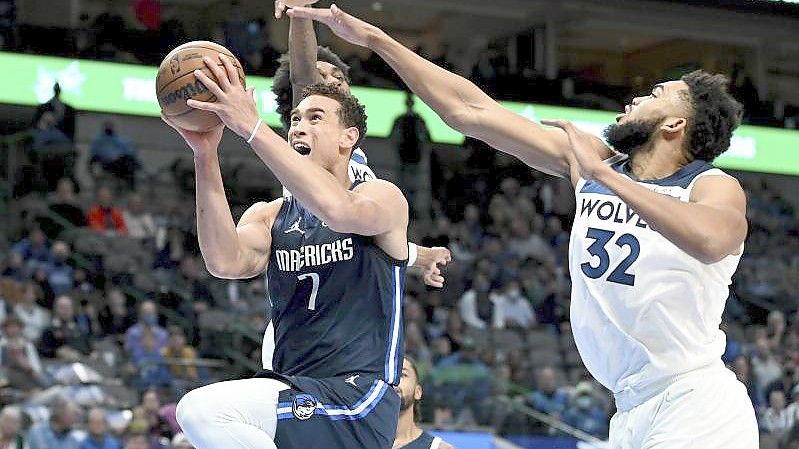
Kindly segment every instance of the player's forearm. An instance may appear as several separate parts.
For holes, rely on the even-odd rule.
[[[369,48],[379,54],[403,80],[410,89],[417,95],[452,127],[466,134],[470,134],[471,113],[473,107],[479,107],[485,101],[490,101],[490,98],[475,85],[464,78],[448,71],[423,58],[401,44],[377,27],[372,27],[370,31]]]
[[[688,254],[705,263],[717,262],[735,251],[743,240],[735,237],[737,230],[746,228],[745,218],[736,214],[728,213],[706,205],[688,202],[684,202],[641,186],[609,168],[598,174],[596,180],[611,190],[643,219],[651,229],[655,230]]]
[[[350,200],[349,192],[332,174],[293,150],[288,143],[268,127],[262,127],[251,144],[253,150],[286,189],[316,216],[332,227],[339,221],[340,212]]]
[[[293,106],[297,105],[301,99],[301,91],[306,87],[317,82],[319,77],[316,65],[317,55],[317,40],[312,20],[301,18],[290,18],[290,24],[289,41],[290,79],[293,91]]]
[[[195,156],[196,186],[196,206],[198,237],[201,252],[207,268],[212,275],[223,277],[229,277],[237,269],[239,256],[239,243],[235,224],[226,198],[219,163],[218,154]]]

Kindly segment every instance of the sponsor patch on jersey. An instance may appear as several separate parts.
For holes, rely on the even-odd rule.
[[[292,411],[295,417],[300,420],[307,420],[313,416],[317,405],[317,401],[312,395],[303,393],[295,396],[292,407]]]

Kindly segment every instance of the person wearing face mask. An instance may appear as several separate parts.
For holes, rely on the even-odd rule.
[[[129,328],[126,333],[125,342],[125,346],[129,354],[139,354],[143,352],[144,348],[144,337],[151,332],[154,339],[153,350],[160,351],[167,346],[168,332],[158,324],[158,317],[155,303],[152,301],[144,301],[139,308],[139,319],[138,323]]]
[[[492,301],[494,305],[493,324],[495,328],[503,329],[507,328],[520,329],[526,330],[536,324],[536,318],[529,300],[522,295],[518,279],[513,279],[506,284],[502,292],[498,294],[492,295]]]
[[[570,402],[564,413],[563,419],[566,423],[579,429],[585,432],[604,439],[608,433],[607,414],[603,409],[594,396],[594,390],[589,382],[584,381],[577,384]]]
[[[69,264],[70,251],[69,246],[64,242],[58,241],[53,244],[52,251],[52,257],[51,262],[46,270],[47,274],[47,280],[55,296],[59,296],[69,293],[72,289],[74,285],[74,268]]]

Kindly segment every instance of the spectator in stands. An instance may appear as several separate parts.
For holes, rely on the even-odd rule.
[[[180,273],[176,280],[175,284],[179,293],[187,293],[191,299],[191,304],[183,304],[184,312],[198,316],[216,305],[216,301],[207,282],[200,278],[199,271],[195,257],[191,256],[185,256],[181,262],[180,267]]]
[[[759,335],[755,341],[755,349],[751,358],[752,373],[754,374],[755,383],[758,393],[762,397],[766,397],[767,387],[774,382],[781,378],[783,368],[781,363],[771,348],[768,338],[764,335]]]
[[[536,378],[536,389],[529,395],[528,400],[533,408],[537,410],[551,415],[561,420],[569,402],[569,395],[566,391],[557,387],[556,371],[551,367],[547,366],[538,370]]]
[[[16,7],[15,0],[0,0],[0,49],[13,49],[16,44]]]
[[[528,330],[536,324],[536,319],[529,300],[523,296],[518,280],[513,279],[506,284],[501,294],[495,294],[493,298],[494,308],[493,319],[494,327],[502,329],[505,328]]]
[[[162,409],[161,402],[158,392],[151,388],[143,393],[141,407],[143,417],[147,424],[147,433],[156,441],[162,438],[170,438],[172,434],[171,428],[166,418],[161,413]]]
[[[790,410],[786,408],[786,404],[785,393],[780,390],[772,390],[768,396],[769,402],[769,406],[762,415],[760,426],[763,431],[780,436],[789,430],[795,424],[797,417]]]
[[[768,314],[767,321],[767,336],[770,348],[773,350],[777,351],[781,348],[786,329],[786,324],[785,315],[780,310],[773,310]]]
[[[128,236],[139,239],[154,239],[156,232],[156,227],[155,222],[150,212],[145,210],[141,196],[136,193],[132,193],[128,198],[127,208],[123,212],[123,219],[128,230]]]
[[[150,437],[144,433],[131,433],[128,437],[124,449],[160,449],[161,445],[157,446],[151,443]]]
[[[588,381],[582,381],[575,387],[573,395],[566,409],[563,413],[563,418],[566,423],[583,431],[599,438],[606,438],[608,433],[608,417],[598,400],[594,396],[594,389]]]
[[[432,353],[425,340],[420,326],[425,325],[422,323],[418,324],[414,322],[406,323],[405,336],[405,349],[408,355],[412,356],[420,367],[427,367],[431,365]]]
[[[30,449],[80,449],[80,443],[72,427],[76,424],[78,416],[78,406],[71,401],[64,398],[58,398],[51,408],[51,414],[49,422],[45,422],[32,426],[28,433],[27,437]]]
[[[140,165],[136,157],[135,149],[132,142],[126,137],[119,135],[115,130],[113,122],[106,121],[101,132],[97,135],[92,143],[91,148],[90,165],[97,169],[101,169],[112,174],[118,178],[126,182],[128,186],[131,190],[135,188],[135,173]]]
[[[112,436],[108,430],[108,424],[105,410],[96,407],[89,410],[87,417],[87,426],[88,434],[81,444],[80,449],[121,449],[121,445],[117,439]]]
[[[72,141],[58,125],[58,120],[54,112],[50,110],[44,110],[35,123],[32,135],[32,148],[36,154],[42,155],[47,153],[50,146],[71,145]]]
[[[162,354],[165,359],[171,373],[173,379],[185,382],[189,384],[199,381],[199,375],[196,363],[197,357],[196,350],[191,346],[187,344],[186,337],[183,329],[178,326],[170,326],[169,331],[169,336],[166,347],[162,349]]]
[[[460,299],[458,305],[458,309],[462,318],[464,323],[471,327],[478,329],[485,329],[489,327],[493,321],[494,309],[494,304],[491,300],[490,295],[491,284],[489,279],[484,273],[478,273],[475,277],[472,283],[472,288],[466,291]]]
[[[6,265],[2,273],[2,277],[18,282],[21,282],[29,277],[29,271],[25,268],[23,259],[21,255],[13,251],[8,254]]]
[[[467,204],[464,210],[464,220],[454,226],[454,231],[458,238],[460,243],[468,250],[475,250],[481,246],[485,235],[485,231],[481,221],[480,210],[476,204]]]
[[[156,339],[155,332],[150,328],[144,328],[142,333],[141,344],[141,350],[131,353],[131,360],[134,364],[139,374],[139,379],[138,386],[143,390],[152,387],[163,387],[169,385],[172,380],[169,370],[164,360],[162,353],[163,349],[156,348]]]
[[[28,447],[25,436],[22,432],[22,413],[19,407],[11,405],[5,405],[0,412],[0,448],[5,449],[27,449]]]
[[[55,296],[60,296],[68,293],[74,288],[74,270],[70,262],[70,248],[64,241],[56,241],[53,245],[51,262],[47,268],[47,281]]]
[[[14,306],[14,313],[24,324],[23,335],[32,342],[37,342],[50,322],[50,313],[45,309],[37,304],[37,300],[41,295],[41,290],[35,282],[29,281],[22,285],[22,290],[21,301]]]
[[[127,301],[123,292],[119,288],[114,288],[107,293],[108,303],[101,311],[98,318],[100,323],[102,334],[106,336],[114,336],[120,338],[135,324],[136,320],[127,305]]]
[[[74,142],[75,130],[75,121],[76,115],[73,107],[63,102],[61,98],[61,87],[59,83],[55,83],[53,87],[53,97],[47,102],[38,106],[34,115],[33,124],[39,123],[39,119],[49,111],[53,116],[54,124],[56,128],[63,132],[70,142]]]
[[[90,330],[87,323],[81,323],[76,319],[75,306],[71,297],[67,296],[61,296],[56,299],[54,307],[54,316],[49,327],[43,332],[40,347],[41,353],[44,357],[51,358],[57,357],[67,361],[78,361],[91,352]]]
[[[430,135],[424,121],[414,110],[414,98],[412,92],[405,92],[405,113],[395,120],[392,130],[392,138],[396,139],[400,162],[397,175],[401,189],[405,192],[410,205],[420,203],[417,194],[420,190],[422,182],[427,183],[429,176],[422,176],[420,164],[430,142]],[[418,210],[412,206],[412,211],[420,216],[429,217],[429,210]],[[430,202],[425,199],[422,203],[426,204]]]
[[[45,378],[38,352],[33,343],[23,335],[23,322],[14,315],[9,315],[2,323],[2,336],[0,340],[0,363],[4,367],[11,386],[24,391],[29,391],[45,385]]]
[[[40,227],[33,227],[30,232],[28,237],[21,240],[12,247],[12,251],[21,256],[29,271],[34,271],[39,268],[45,268],[50,264],[52,256],[46,235]]]
[[[538,255],[550,251],[546,243],[538,233],[531,233],[528,220],[521,217],[512,217],[510,224],[510,230],[511,234],[507,244],[509,252],[522,259],[532,258]]]
[[[110,188],[103,186],[98,189],[97,196],[97,204],[88,212],[88,223],[90,228],[111,235],[127,235],[127,228],[121,210],[113,205],[114,201]]]
[[[48,203],[48,209],[74,227],[81,227],[86,226],[86,217],[77,200],[74,183],[70,178],[64,177],[59,180],[55,191],[50,197]],[[63,224],[49,217],[40,217],[39,220],[43,228],[48,236],[55,237],[59,235],[65,228]]]
[[[165,347],[168,336],[167,331],[158,324],[158,317],[155,302],[147,300],[140,305],[138,320],[136,324],[129,328],[126,334],[125,346],[129,354],[133,355],[142,353],[144,349],[143,339],[146,331],[152,331],[154,339],[154,348],[159,352]]]

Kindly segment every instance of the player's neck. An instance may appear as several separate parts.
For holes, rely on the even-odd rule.
[[[347,160],[343,162],[339,161],[339,162],[332,166],[327,169],[337,180],[345,189],[349,189],[352,183],[350,180],[348,171],[349,169],[349,164]]]
[[[671,175],[689,162],[681,150],[675,149],[669,142],[655,142],[652,145],[634,152],[630,156],[629,170],[638,180],[653,180],[665,178]]]
[[[422,433],[422,429],[418,428],[414,420],[414,408],[412,406],[406,410],[401,412],[398,422],[395,441],[393,448],[400,448],[417,439]]]

